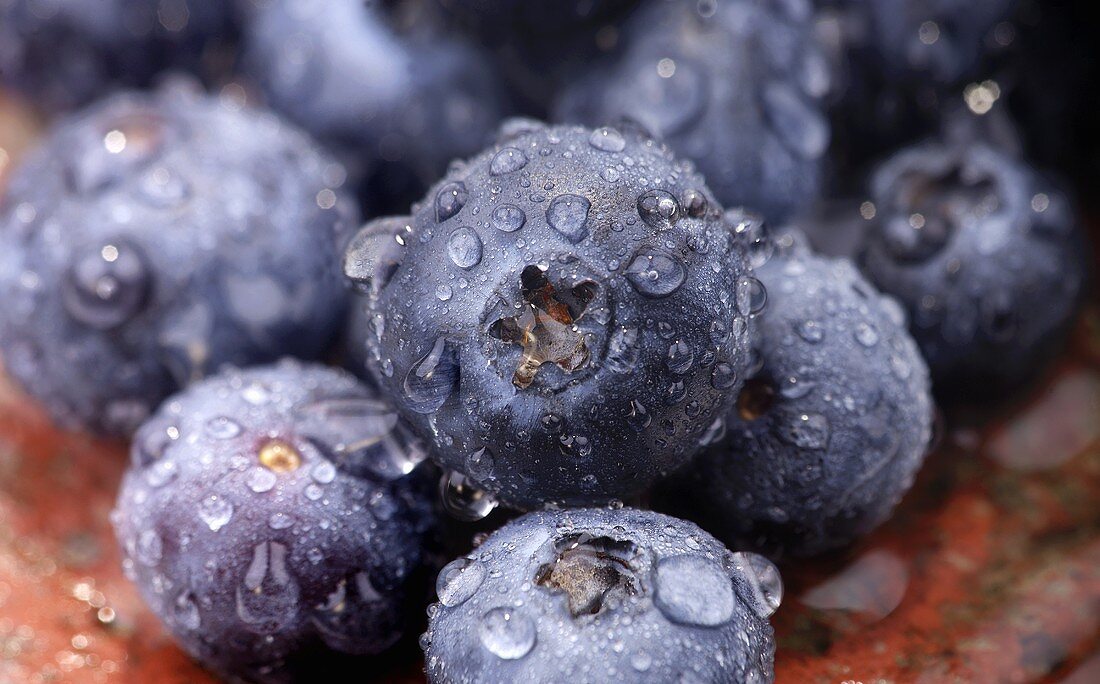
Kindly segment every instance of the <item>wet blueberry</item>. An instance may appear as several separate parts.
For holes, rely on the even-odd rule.
[[[412,580],[423,557],[423,543],[432,523],[430,500],[409,473],[424,456],[422,448],[400,425],[397,415],[373,392],[342,371],[284,361],[277,365],[223,373],[172,397],[135,435],[131,461],[112,518],[124,558],[124,569],[154,613],[193,657],[221,674],[250,681],[284,681],[307,653],[323,648],[343,654],[372,655],[391,647],[401,636],[410,610],[406,599],[419,596]]]
[[[346,289],[338,271],[339,254],[357,218],[343,187],[344,171],[302,134],[262,111],[245,110],[177,88],[157,94],[120,94],[60,122],[12,177],[0,215],[0,250],[8,253],[13,265],[0,272],[0,344],[9,373],[45,405],[61,424],[127,436],[168,393],[226,363],[246,364],[273,360],[287,354],[314,358],[326,350],[342,320]]]
[[[438,603],[429,608],[430,625],[421,642],[425,649],[428,679],[434,684],[510,681],[548,682],[772,682],[774,644],[769,618],[782,599],[782,585],[776,568],[764,558],[750,553],[733,553],[693,524],[655,513],[627,509],[589,509],[531,513],[502,526],[467,557],[457,559],[444,568],[437,581]]]
[[[901,302],[908,312],[911,330],[930,366],[937,393],[945,399],[991,396],[1027,381],[1058,348],[1077,310],[1085,278],[1083,237],[1067,198],[1021,160],[981,143],[966,145],[931,142],[902,150],[875,170],[870,182],[870,201],[875,208],[861,265],[872,282]]]
[[[554,111],[560,120],[600,125],[625,117],[636,120],[663,137],[677,153],[694,160],[722,204],[750,206],[772,220],[782,220],[808,206],[817,197],[822,161],[831,136],[821,101],[830,88],[828,65],[812,32],[813,7],[805,1],[770,3],[746,0],[717,2],[656,2],[634,14],[623,28],[619,49],[566,89]]]
[[[740,383],[747,358],[746,304],[736,293],[746,274],[740,244],[723,224],[715,202],[698,174],[663,146],[633,129],[589,129],[514,121],[496,146],[451,171],[407,217],[369,226],[351,245],[344,269],[367,295],[367,362],[371,372],[422,436],[432,440],[438,460],[502,501],[517,507],[534,507],[550,501],[578,504],[607,501],[632,495],[697,452],[708,428],[729,404]],[[455,187],[462,186],[461,207],[454,209]],[[648,198],[656,190],[662,199],[651,203]]]
[[[847,543],[883,522],[911,483],[929,445],[933,412],[927,369],[905,327],[904,313],[895,301],[876,292],[847,260],[833,260],[812,255],[799,238],[784,234],[772,256],[754,271],[769,293],[767,307],[755,320],[759,370],[746,382],[726,423],[726,437],[678,473],[662,494],[669,510],[691,517],[732,546],[805,556]],[[745,219],[730,212],[732,223]]]
[[[279,0],[258,7],[245,31],[245,69],[255,78],[272,106],[348,157],[344,161],[358,173],[366,174],[370,188],[366,202],[376,209],[402,208],[442,175],[451,159],[471,155],[489,142],[503,112],[504,100],[488,57],[456,33],[445,31],[424,3],[347,0]]]
[[[117,88],[145,86],[165,69],[183,69],[216,78],[224,68],[234,41],[235,25],[231,2],[204,0],[74,0],[44,2],[40,0],[6,0],[0,3],[0,82],[28,96],[37,105],[51,112],[83,105]]]

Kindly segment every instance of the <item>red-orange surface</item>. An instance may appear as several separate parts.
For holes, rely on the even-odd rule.
[[[810,562],[783,564],[788,593],[776,617],[778,683],[858,683],[1023,682],[1094,684],[1100,681],[1100,306],[1094,304],[1085,312],[1070,350],[1028,401],[1002,409],[999,415],[953,416],[939,446],[894,518],[876,533],[843,553]],[[31,682],[205,682],[211,680],[172,644],[123,577],[107,518],[126,458],[125,447],[54,430],[40,410],[0,378],[0,684]],[[30,139],[35,123],[0,95],[0,185],[6,160],[15,159]],[[411,658],[374,674],[375,681],[418,681],[419,664]]]

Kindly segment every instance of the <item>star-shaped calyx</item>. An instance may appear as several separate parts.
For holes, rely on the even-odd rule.
[[[597,285],[590,281],[585,281],[562,293],[557,292],[541,269],[533,265],[525,267],[520,276],[524,304],[519,315],[499,319],[490,326],[489,333],[499,339],[519,345],[524,349],[512,383],[520,389],[530,387],[541,364],[551,362],[567,372],[571,372],[583,366],[589,358],[585,335],[576,328],[575,323],[583,314],[586,307],[596,297]]]

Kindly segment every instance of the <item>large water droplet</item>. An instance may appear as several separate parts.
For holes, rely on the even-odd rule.
[[[640,216],[647,225],[659,228],[666,227],[677,219],[680,211],[679,205],[675,197],[670,193],[664,190],[649,190],[638,199],[637,208]]]
[[[449,256],[454,264],[463,269],[469,269],[479,264],[482,258],[483,250],[482,241],[472,227],[463,226],[452,232],[448,238],[447,247]]]
[[[264,467],[255,467],[250,470],[246,478],[246,483],[249,489],[256,493],[263,493],[269,491],[275,487],[279,476],[273,471]]]
[[[627,421],[634,430],[641,432],[652,423],[652,418],[648,411],[642,403],[636,400],[631,400],[629,406],[629,412],[627,415]]]
[[[234,511],[233,506],[228,500],[215,494],[210,494],[201,500],[198,507],[198,513],[201,519],[211,531],[216,532],[229,523]]]
[[[481,643],[489,651],[503,660],[515,660],[523,657],[531,651],[535,644],[537,636],[537,630],[533,621],[515,609],[504,607],[499,607],[490,610],[482,616],[478,631]]]
[[[603,151],[615,153],[624,150],[627,142],[619,131],[613,128],[607,127],[602,127],[593,131],[589,137],[589,143],[595,148]]]
[[[547,208],[546,217],[550,226],[572,243],[576,244],[588,234],[586,224],[590,207],[590,203],[586,198],[571,194],[564,194],[555,198]]]
[[[639,355],[639,333],[637,328],[616,328],[609,342],[606,364],[614,373],[629,373],[636,367]]]
[[[743,316],[755,315],[763,311],[767,301],[767,293],[763,284],[753,276],[740,276],[737,281],[735,287],[735,303],[738,310]]]
[[[735,597],[731,580],[722,569],[712,561],[697,555],[679,555],[660,560],[657,565],[654,604],[672,622],[685,625],[712,627],[724,624],[732,618],[735,607]]]
[[[299,432],[319,446],[339,469],[357,476],[376,475],[388,479],[394,479],[408,474],[427,457],[426,449],[400,422],[396,411],[386,403],[368,398],[349,397],[320,400],[298,408]]]
[[[525,167],[528,162],[527,156],[520,150],[514,147],[505,147],[495,154],[490,163],[490,175],[497,176],[503,175],[517,171]]]
[[[430,414],[438,411],[458,386],[460,371],[457,354],[451,343],[445,337],[439,337],[435,342],[431,350],[414,364],[406,376],[403,389],[410,409],[420,414]]]
[[[470,480],[462,474],[457,472],[445,473],[440,482],[440,491],[441,501],[445,510],[455,519],[471,522],[483,519],[496,508],[497,502],[487,493],[479,488]]]
[[[624,274],[633,287],[641,294],[648,297],[657,298],[668,296],[677,290],[686,279],[687,273],[685,267],[676,257],[648,248],[642,248],[628,266]]]
[[[769,618],[779,607],[783,597],[783,588],[781,576],[776,566],[764,557],[754,553],[738,552],[731,555],[736,569],[741,573],[745,581],[744,585],[750,594],[744,598],[752,609],[761,618]]]
[[[72,318],[93,328],[103,330],[114,328],[129,320],[140,311],[146,302],[151,282],[146,258],[135,246],[121,240],[90,249],[75,258],[63,279],[60,287],[64,308]]]
[[[442,222],[456,215],[465,205],[469,196],[468,190],[463,182],[449,182],[441,187],[437,193],[435,200],[435,205],[437,222]]]
[[[242,430],[241,425],[226,416],[219,416],[208,421],[205,426],[206,433],[213,438],[222,440],[227,439],[231,439],[239,435]]]
[[[265,542],[254,547],[252,559],[246,571],[242,584],[236,590],[236,606],[238,617],[257,634],[269,634],[277,631],[292,623],[299,610],[299,586],[287,569],[287,547],[275,542]]]
[[[483,583],[486,576],[485,566],[477,560],[463,557],[455,560],[444,567],[438,575],[436,586],[437,595],[440,601],[444,606],[453,607],[463,604],[473,596]]]
[[[694,353],[688,343],[682,340],[677,340],[670,345],[666,359],[666,363],[670,372],[674,374],[681,375],[686,374],[691,368],[694,363]]]
[[[512,204],[503,204],[496,207],[492,212],[490,216],[490,224],[496,229],[503,232],[514,232],[522,228],[526,221],[526,215],[524,211],[518,207]]]

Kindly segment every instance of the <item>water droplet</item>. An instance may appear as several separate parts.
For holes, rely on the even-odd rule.
[[[798,335],[804,340],[812,344],[816,344],[822,340],[824,336],[824,328],[815,320],[809,319],[796,323],[795,328]]]
[[[486,448],[481,448],[471,453],[464,459],[465,471],[470,475],[480,481],[486,481],[493,478],[494,472],[495,462],[491,451]]]
[[[632,655],[630,662],[632,668],[639,672],[645,672],[649,670],[652,665],[653,660],[651,655],[644,651],[639,651]]]
[[[430,414],[438,411],[458,386],[459,378],[459,366],[456,352],[451,343],[444,337],[438,337],[429,352],[414,364],[406,376],[403,389],[411,410],[423,414]]]
[[[320,484],[327,484],[332,482],[336,476],[336,470],[333,464],[327,461],[321,461],[315,465],[311,471],[311,476],[313,480]]]
[[[268,526],[275,530],[282,530],[291,527],[294,523],[293,517],[285,513],[277,512],[271,515],[268,520]]]
[[[375,475],[387,479],[394,479],[410,473],[428,455],[422,444],[400,422],[396,411],[385,402],[364,398],[347,397],[321,400],[298,408],[299,432],[321,448],[331,463],[327,465],[319,464],[314,471],[314,477],[323,470],[324,477],[336,473],[327,471],[332,464],[342,471],[358,476]]]
[[[254,547],[252,559],[246,571],[242,584],[236,590],[236,606],[238,617],[257,634],[271,634],[292,623],[298,612],[300,589],[287,569],[287,547],[275,542],[265,542]]]
[[[855,339],[862,345],[869,348],[877,344],[879,337],[877,332],[873,326],[865,322],[861,322],[857,326],[854,332]]]
[[[278,478],[275,472],[267,468],[255,467],[250,470],[246,480],[246,484],[251,491],[258,493],[263,493],[272,490],[277,482]]]
[[[689,344],[682,340],[678,340],[670,345],[666,359],[666,363],[670,372],[677,375],[682,375],[687,373],[691,368],[695,360],[693,352]]]
[[[546,211],[547,221],[551,227],[563,236],[571,243],[576,244],[588,234],[586,224],[590,207],[590,203],[586,198],[571,194],[563,194],[552,200]]]
[[[735,294],[735,302],[738,310],[744,317],[760,313],[766,305],[767,299],[767,293],[763,284],[753,276],[742,276],[737,279]]]
[[[155,488],[163,487],[174,479],[178,474],[178,469],[174,461],[155,461],[145,472],[145,479],[148,484]]]
[[[202,499],[198,508],[198,512],[201,519],[211,531],[216,532],[229,523],[234,511],[233,505],[228,500],[215,494],[211,494]]]
[[[497,502],[484,491],[479,488],[465,476],[457,472],[450,472],[443,475],[440,484],[441,500],[444,508],[451,516],[463,521],[471,522],[483,519],[496,507]]]
[[[732,364],[723,361],[715,364],[711,374],[711,383],[714,388],[721,391],[729,390],[735,386],[740,378],[736,368]]]
[[[688,188],[681,193],[681,197],[680,204],[688,215],[694,217],[700,217],[705,215],[709,206],[709,202],[705,194],[701,191],[696,189]]]
[[[490,224],[496,229],[503,232],[514,232],[523,227],[526,221],[526,215],[524,211],[518,207],[512,204],[503,204],[496,207],[492,212],[490,216]]]
[[[62,280],[60,287],[62,302],[66,312],[75,320],[98,330],[107,330],[117,327],[135,316],[145,306],[152,281],[146,258],[137,247],[120,240],[106,245],[87,250],[76,256]]]
[[[638,198],[637,207],[639,214],[645,223],[653,227],[661,228],[666,227],[677,219],[680,209],[676,198],[670,193],[664,190],[649,190]]]
[[[609,342],[606,364],[615,373],[630,373],[637,364],[639,353],[638,343],[639,333],[637,329],[624,327],[615,330]]]
[[[652,418],[642,403],[636,400],[630,400],[630,410],[627,416],[627,421],[634,430],[641,432],[652,423]]]
[[[199,628],[201,623],[200,612],[190,591],[184,591],[179,594],[174,602],[172,609],[173,621],[188,630],[195,630]]]
[[[231,439],[239,435],[242,430],[241,426],[230,418],[224,416],[220,416],[211,419],[207,422],[205,427],[207,434],[213,438],[222,440]]]
[[[442,569],[437,578],[436,589],[439,600],[444,606],[451,607],[459,606],[471,598],[482,584],[486,576],[485,565],[473,559],[463,557],[452,561]]]
[[[451,287],[445,284],[442,284],[436,287],[436,295],[439,300],[444,302],[450,300],[453,295],[453,291]]]
[[[503,175],[517,171],[525,167],[528,163],[528,158],[522,151],[514,147],[505,147],[495,154],[490,163],[490,175],[497,176]]]
[[[657,298],[668,296],[677,290],[687,278],[685,266],[672,256],[644,246],[637,254],[628,266],[624,274],[633,287],[641,294],[648,297]]]
[[[536,626],[531,619],[511,608],[499,607],[490,610],[482,616],[478,631],[481,643],[490,652],[503,660],[515,660],[523,657],[531,651],[535,644],[537,636]]]
[[[466,204],[469,194],[465,184],[461,182],[450,182],[441,187],[435,198],[435,205],[437,222],[442,222],[456,215]]]
[[[776,566],[764,557],[754,553],[739,552],[731,554],[734,566],[742,575],[745,580],[745,585],[749,592],[747,603],[760,618],[769,618],[779,607],[783,597],[783,588],[781,576]]]
[[[721,568],[703,556],[693,555],[679,555],[659,560],[656,571],[654,604],[672,622],[685,625],[711,627],[723,625],[733,617],[735,606],[735,597],[731,580]]]
[[[589,143],[595,148],[603,151],[615,153],[620,152],[625,149],[626,141],[620,132],[613,128],[607,127],[603,127],[597,129],[592,132],[589,138]]]
[[[452,232],[448,238],[447,247],[449,256],[454,264],[463,269],[469,269],[479,264],[482,258],[483,250],[482,242],[475,230],[467,226],[463,226]]]

